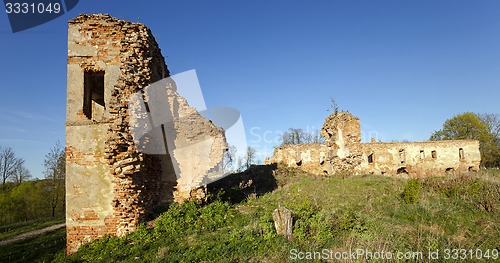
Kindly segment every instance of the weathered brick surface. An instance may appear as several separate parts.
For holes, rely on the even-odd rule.
[[[223,130],[201,116],[173,89],[168,91],[169,102],[164,104],[170,106],[175,118],[173,126],[176,137],[174,154],[181,170],[181,179],[177,178],[172,167],[172,157],[168,154],[158,155],[146,154],[138,150],[132,134],[133,121],[129,104],[131,95],[142,94],[146,106],[149,99],[145,91],[148,85],[169,76],[169,72],[157,43],[150,30],[142,24],[128,22],[105,15],[81,15],[69,21],[68,36],[68,82],[66,136],[67,164],[66,196],[67,204],[67,252],[72,253],[85,243],[108,234],[120,236],[136,229],[139,224],[154,215],[155,208],[167,202],[180,201],[191,198],[201,199],[205,198],[205,190],[201,183],[206,179],[207,171],[218,165],[222,159],[222,153],[227,147]],[[84,80],[85,72],[104,72],[104,105],[92,103],[92,116],[84,113]],[[199,142],[208,142],[209,146],[204,149],[189,146]],[[195,151],[206,151],[207,155],[195,157]],[[194,163],[200,163],[200,167],[195,167]]]
[[[480,159],[479,142],[475,140],[435,141],[399,143],[400,142],[387,143],[377,142],[361,143],[361,136],[359,119],[347,112],[340,112],[327,117],[323,126],[321,133],[325,140],[325,145],[314,144],[310,145],[283,145],[276,148],[272,158],[268,163],[282,163],[288,166],[300,168],[314,174],[331,174],[341,172],[345,172],[357,174],[374,174],[397,175],[417,177],[439,175],[455,171],[475,171],[479,169]]]

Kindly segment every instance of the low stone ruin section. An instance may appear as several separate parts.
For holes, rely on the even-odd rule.
[[[270,163],[281,163],[289,167],[298,167],[313,174],[324,175],[347,172],[353,174],[377,174],[410,176],[415,177],[441,175],[451,172],[460,171],[475,171],[479,170],[480,161],[479,142],[475,140],[459,140],[398,143],[385,143],[379,142],[361,143],[361,135],[359,119],[348,112],[337,112],[327,117],[320,134],[325,138],[325,144],[283,145],[276,148]]]

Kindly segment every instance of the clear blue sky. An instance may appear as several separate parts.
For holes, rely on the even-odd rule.
[[[143,23],[152,29],[173,74],[195,68],[208,106],[229,106],[241,110],[249,144],[270,155],[276,143],[272,135],[289,128],[321,128],[332,95],[341,108],[349,111],[360,118],[364,134],[376,132],[381,140],[425,140],[449,117],[467,111],[482,113],[500,113],[500,0],[471,1],[467,0],[369,1],[221,1],[211,0],[189,1],[144,1],[82,0],[72,11],[50,22],[23,32],[12,34],[3,6],[0,15],[0,145],[13,147],[18,155],[26,160],[27,166],[35,177],[42,177],[42,163],[45,155],[57,140],[64,142],[67,42],[67,21],[81,13],[108,13],[118,18]],[[269,142],[257,140],[266,133]]]

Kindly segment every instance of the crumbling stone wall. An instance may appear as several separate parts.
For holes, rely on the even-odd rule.
[[[417,177],[439,175],[455,171],[475,171],[479,170],[480,159],[479,142],[474,140],[436,141],[400,143],[385,143],[379,142],[361,143],[361,136],[359,119],[347,112],[338,112],[327,117],[323,126],[321,133],[325,140],[325,145],[281,145],[275,149],[271,163],[281,163],[290,167],[298,167],[314,174],[331,174],[341,172],[345,172],[357,174],[372,174],[399,175]]]
[[[359,118],[358,118],[347,112],[338,112],[332,114],[327,117],[321,130],[321,134],[325,139],[326,146],[329,147],[329,161],[331,165],[331,169],[334,172],[342,172],[354,170],[362,161],[361,140],[361,136]]]
[[[166,203],[192,197],[203,198],[204,190],[198,188],[206,177],[220,164],[223,152],[227,147],[223,130],[202,117],[176,92],[175,83],[169,82],[170,88],[166,87],[167,99],[163,105],[167,105],[174,120],[165,132],[175,132],[175,142],[170,145],[173,155],[168,152],[151,154],[143,152],[133,134],[133,115],[130,108],[130,97],[139,94],[147,109],[143,115],[148,116],[150,100],[144,91],[151,84],[169,76],[169,72],[157,43],[150,30],[142,24],[128,22],[105,15],[81,15],[68,22],[68,65],[66,143],[66,195],[67,253],[73,253],[84,243],[108,234],[120,236],[136,229],[139,223],[153,216],[155,208]],[[195,147],[188,147],[195,142],[206,142]],[[152,134],[146,134],[142,140],[148,140]],[[180,171],[175,171],[175,167],[180,167]]]
[[[322,144],[305,144],[301,145],[284,145],[277,147],[274,151],[273,158],[270,163],[282,163],[289,167],[299,167],[312,173],[317,174],[331,174],[332,172],[331,165],[329,165],[329,160],[328,155],[329,151],[327,146]]]
[[[406,175],[411,175],[415,177],[431,176],[457,171],[475,171],[479,170],[480,161],[479,142],[475,140],[448,140],[446,141],[433,141],[421,142],[399,143],[388,143],[374,142],[363,144],[363,160],[358,169],[358,173],[371,174]]]

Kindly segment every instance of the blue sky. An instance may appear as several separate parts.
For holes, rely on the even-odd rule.
[[[57,140],[64,142],[67,41],[67,21],[81,13],[107,13],[118,18],[143,23],[150,28],[157,39],[170,70],[174,74],[196,68],[207,106],[225,106],[239,109],[242,115],[249,143],[269,156],[277,142],[272,136],[291,127],[320,129],[328,112],[330,97],[334,97],[341,109],[348,110],[360,118],[364,135],[376,134],[380,140],[426,140],[446,119],[463,112],[500,113],[500,1],[493,0],[473,1],[450,0],[446,1],[304,1],[218,1],[214,0],[192,1],[141,1],[85,0],[65,15],[45,24],[22,32],[12,33],[4,9],[0,9],[0,145],[13,147],[18,155],[26,160],[26,164],[35,177],[42,177],[44,156]]]

